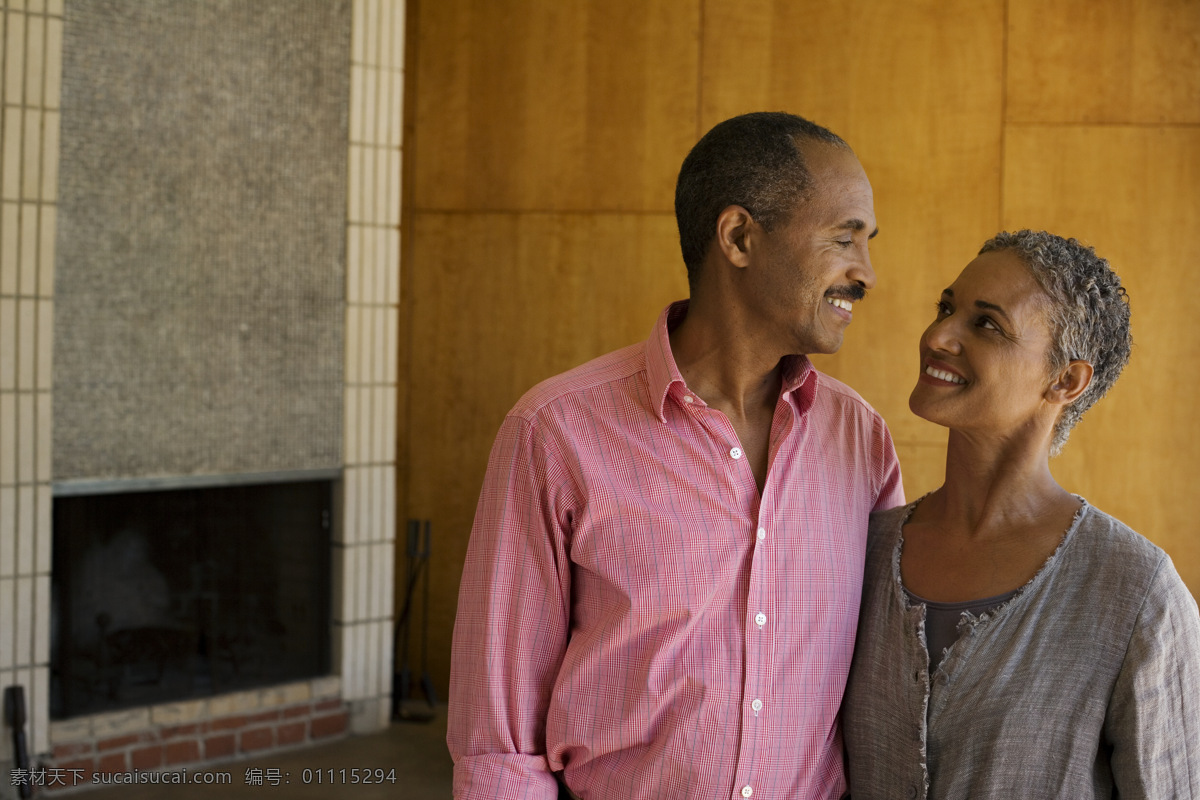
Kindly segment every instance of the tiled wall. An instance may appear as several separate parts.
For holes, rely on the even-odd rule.
[[[344,697],[351,702],[356,730],[385,723],[390,711],[395,523],[395,464],[399,282],[400,157],[403,91],[404,0],[355,0],[352,44],[347,262],[344,524],[335,551],[335,609],[335,661],[340,667]]]
[[[27,732],[33,748],[43,752],[48,746],[48,705],[51,545],[51,374],[54,262],[63,0],[0,0],[3,10],[0,71],[3,118],[0,133],[0,453],[0,686],[24,685],[31,719]],[[10,746],[7,736],[0,746],[0,760],[7,760]]]
[[[55,227],[63,0],[0,0],[3,16],[0,92],[3,99],[3,126],[0,130],[0,186],[4,208],[0,221],[0,686],[23,684],[28,692],[30,749],[36,753],[83,747],[80,729],[106,722],[97,717],[48,725],[51,542],[50,395]],[[334,671],[341,676],[321,690],[336,688],[349,711],[348,727],[356,733],[379,729],[390,721],[395,523],[395,427],[397,376],[400,148],[403,89],[404,0],[354,0],[347,241],[347,287],[343,522],[334,545]],[[207,702],[222,704],[223,715],[254,708],[224,707],[255,692]],[[12,761],[9,736],[0,736],[0,763]],[[328,698],[308,710],[313,714],[336,713]],[[215,718],[210,708],[188,724],[209,725]],[[152,725],[136,735],[154,735]]]

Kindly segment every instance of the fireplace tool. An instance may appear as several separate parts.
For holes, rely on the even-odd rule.
[[[32,783],[30,779],[30,762],[25,732],[26,712],[24,689],[21,685],[7,686],[4,692],[4,715],[6,723],[12,730],[14,766],[25,779],[17,784],[19,798],[32,798]]]
[[[419,521],[411,518],[408,522],[405,556],[405,595],[403,605],[395,625],[395,639],[401,651],[400,669],[393,673],[392,718],[408,721],[429,721],[436,715],[437,697],[427,668],[428,646],[429,585],[429,561],[431,549],[431,521]],[[426,703],[409,700],[412,689],[413,672],[409,662],[409,647],[411,623],[415,596],[419,582],[422,586],[423,594],[421,606],[421,629],[420,684]]]

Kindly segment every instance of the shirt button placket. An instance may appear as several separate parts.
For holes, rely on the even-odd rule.
[[[770,633],[764,630],[769,618],[763,605],[769,579],[770,563],[769,552],[756,546],[766,540],[767,531],[765,526],[755,526],[751,585],[748,600],[752,609],[757,608],[750,618],[758,630],[749,630],[746,642],[747,648],[745,696],[751,698],[749,705],[755,724],[746,730],[746,734],[754,740],[769,735],[768,726],[758,724],[758,718],[765,707],[765,701],[758,695],[761,690],[759,669],[765,667],[771,643]],[[748,782],[735,791],[735,797],[750,798],[754,793],[754,786]],[[745,769],[754,770],[753,765],[739,759],[738,770],[744,779],[752,777]],[[740,459],[745,453],[735,446],[730,452],[731,458]],[[769,508],[760,508],[760,514],[769,514]]]

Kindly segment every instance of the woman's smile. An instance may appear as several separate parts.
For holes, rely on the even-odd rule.
[[[966,379],[943,363],[934,361],[926,358],[923,372],[919,379],[934,385],[963,385],[967,383]]]

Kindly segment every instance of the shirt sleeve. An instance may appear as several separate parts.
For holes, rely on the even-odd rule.
[[[545,729],[550,694],[564,655],[569,627],[570,573],[566,550],[570,477],[531,423],[512,415],[504,423],[493,446],[469,542],[460,589],[452,649],[447,741],[454,761],[454,797],[541,800],[557,799],[557,784],[546,756]]]
[[[878,429],[876,462],[881,478],[875,504],[871,511],[881,511],[905,504],[905,497],[899,461],[890,432],[882,418],[877,416],[876,421]]]
[[[1114,780],[1119,798],[1200,797],[1200,616],[1197,605],[1169,559],[1165,557],[1139,614],[1109,706],[1104,732],[1112,749],[1111,762]]]

